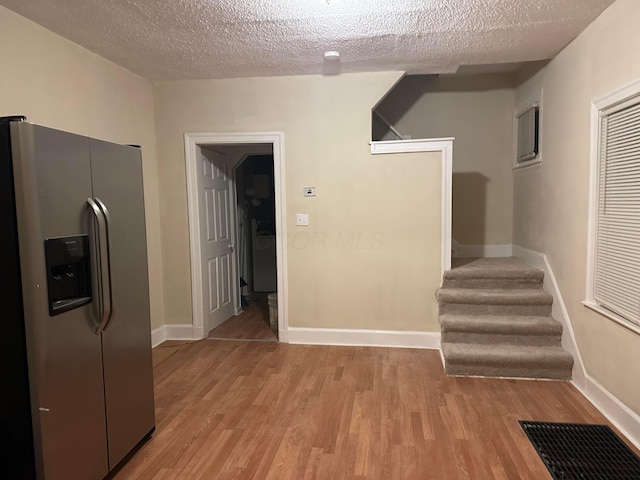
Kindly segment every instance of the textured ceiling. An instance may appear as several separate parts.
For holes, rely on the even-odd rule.
[[[192,79],[393,70],[402,70],[411,73],[453,73],[462,65],[478,65],[512,63],[552,58],[614,0],[0,0],[0,4],[89,49],[151,80]],[[323,61],[323,53],[328,50],[339,50],[339,64]]]

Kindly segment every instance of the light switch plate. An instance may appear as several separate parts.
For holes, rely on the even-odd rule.
[[[305,213],[300,213],[296,214],[296,225],[299,226],[308,226],[309,224],[309,215]]]

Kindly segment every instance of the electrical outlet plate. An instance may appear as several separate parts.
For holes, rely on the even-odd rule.
[[[296,214],[296,225],[299,226],[308,226],[309,224],[309,215],[305,213],[300,213]]]

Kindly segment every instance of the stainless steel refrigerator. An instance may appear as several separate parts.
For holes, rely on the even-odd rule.
[[[81,480],[103,479],[110,474],[144,438],[155,429],[146,241],[140,148],[115,144],[28,123],[23,117],[0,118],[0,330],[4,335],[4,345],[0,346],[0,433],[1,477],[10,479]]]

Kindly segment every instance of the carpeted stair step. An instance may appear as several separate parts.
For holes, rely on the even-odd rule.
[[[457,288],[480,289],[504,289],[508,288],[525,289],[537,289],[541,288],[541,281],[536,279],[528,278],[445,278],[443,282],[443,288]]]
[[[438,301],[440,314],[485,315],[519,315],[547,316],[551,314],[552,296],[540,289],[457,289],[443,288],[438,290],[436,295]]]
[[[562,325],[551,318],[552,296],[543,291],[544,271],[529,266],[516,258],[481,258],[477,259],[452,259],[452,269],[444,274],[443,287],[436,292],[439,308],[441,327],[441,342],[446,374],[450,375],[554,379],[567,380],[571,378],[573,357],[561,347]]]
[[[457,343],[498,344],[520,345],[559,346],[561,342],[562,325],[551,317],[541,316],[487,315],[449,315],[440,316],[442,342]]]
[[[445,273],[443,279],[443,288],[482,288],[495,289],[514,288],[518,289],[531,288],[541,288],[544,275],[543,271],[530,266],[519,260],[511,257],[511,258],[452,259],[455,267]]]
[[[573,359],[569,353],[560,347],[549,347],[513,345],[493,345],[458,343],[442,343],[442,349],[446,367],[445,367],[447,375],[530,378],[537,378],[567,380],[571,378]]]

